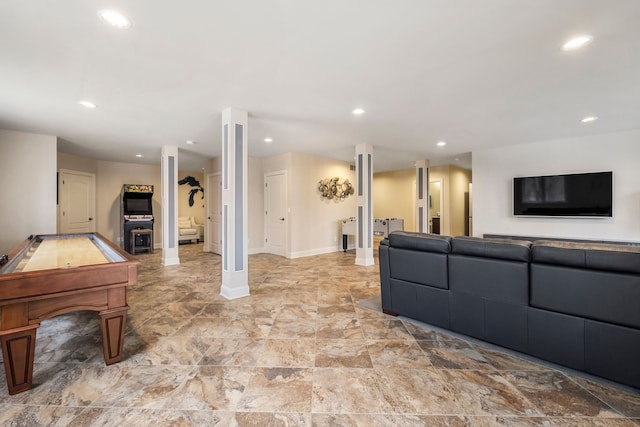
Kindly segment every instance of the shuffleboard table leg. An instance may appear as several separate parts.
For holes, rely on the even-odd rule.
[[[126,323],[126,318],[128,307],[123,307],[105,310],[98,313],[101,319],[101,324],[104,356],[105,364],[108,365],[119,362],[123,359],[123,355],[124,339]]]
[[[35,349],[36,333],[39,324],[35,324],[12,329],[0,331],[0,338],[9,395],[14,395],[32,388],[32,381]]]

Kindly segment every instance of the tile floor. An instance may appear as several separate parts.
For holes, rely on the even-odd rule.
[[[162,267],[160,252],[140,256],[139,284],[128,291],[129,311],[124,362],[106,367],[103,362],[98,316],[89,312],[72,313],[43,322],[38,331],[33,390],[9,397],[4,376],[0,381],[0,425],[24,426],[55,425],[84,426],[215,426],[616,426],[640,426],[640,392],[561,370],[404,319],[385,316],[379,310],[379,276],[377,267],[355,267],[353,253],[338,253],[292,260],[264,254],[249,257],[251,297],[230,301],[220,297],[220,256],[202,253],[202,244],[180,246],[181,266]]]

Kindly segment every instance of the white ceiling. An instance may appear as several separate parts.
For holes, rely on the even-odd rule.
[[[476,149],[640,128],[640,0],[322,0],[188,0],[103,0],[1,0],[0,5],[0,128],[59,136],[59,151],[112,161],[159,163],[161,145],[179,146],[180,169],[198,171],[207,159],[220,154],[221,111],[230,106],[249,111],[249,154],[261,158],[285,152],[298,152],[351,161],[356,143],[374,145],[374,171],[411,168],[418,159],[470,164],[468,153]],[[98,20],[98,9],[117,9],[134,23],[129,30],[117,30]],[[564,52],[558,47],[569,38],[586,32],[594,36],[593,42],[581,51]],[[99,108],[90,111],[76,104],[81,98],[95,102]],[[601,119],[588,125],[579,122],[586,115],[597,115]],[[350,114],[357,106],[367,110],[361,117]],[[449,142],[443,149],[435,146],[440,139]],[[262,141],[267,135],[275,141],[267,145]],[[194,147],[184,144],[189,139],[199,142]]]

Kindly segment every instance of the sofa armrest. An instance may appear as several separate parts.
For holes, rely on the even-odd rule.
[[[381,291],[382,307],[383,311],[391,311],[391,299],[390,280],[389,249],[388,240],[384,239],[380,244],[378,254],[379,252],[379,259],[380,279]]]

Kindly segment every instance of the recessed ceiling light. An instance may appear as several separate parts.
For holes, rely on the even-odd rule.
[[[436,145],[441,147],[446,145],[447,143],[444,141],[438,141]]]
[[[593,37],[589,35],[580,35],[582,36],[575,37],[567,41],[562,47],[562,51],[569,51],[578,49],[584,46],[592,41]]]
[[[194,145],[198,143],[192,140],[188,140],[187,139],[186,144],[190,145]]]
[[[357,108],[352,111],[352,113],[355,115],[361,115],[365,113],[365,110],[361,108]]]
[[[121,29],[127,29],[131,27],[131,22],[124,16],[118,12],[113,10],[106,9],[98,11],[98,16],[105,22],[116,28]]]
[[[143,158],[145,156],[141,154],[136,154],[135,156],[139,158]]]
[[[594,116],[587,116],[589,117],[585,117],[582,119],[581,120],[582,123],[589,123],[594,121],[598,119],[598,117]]]
[[[96,104],[93,103],[89,101],[83,100],[81,101],[79,101],[78,104],[82,106],[87,108],[94,109],[96,108]]]
[[[273,139],[269,137],[265,138],[264,141],[265,143],[269,143],[273,142]]]

